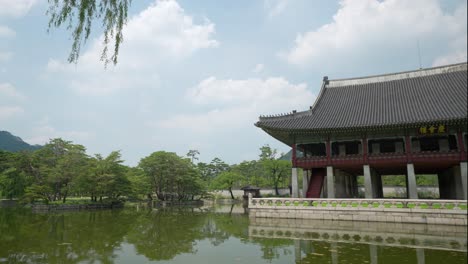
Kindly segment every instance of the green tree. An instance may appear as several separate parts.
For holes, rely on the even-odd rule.
[[[7,169],[0,173],[0,193],[4,196],[9,199],[13,199],[13,198],[22,196],[27,185],[27,180],[25,174],[20,171],[17,168],[14,167]]]
[[[232,170],[242,175],[245,179],[247,184],[254,186],[262,187],[268,185],[268,182],[265,176],[265,172],[261,163],[255,160],[251,160],[253,161],[244,161],[236,165],[231,166]]]
[[[127,179],[126,174],[127,170],[126,166],[122,165],[123,161],[121,157],[120,151],[113,151],[105,158],[98,154],[94,160],[95,161],[94,174],[95,185],[94,194],[94,200],[96,200],[98,194],[101,201],[103,196],[107,196],[109,198],[114,199],[118,198],[122,195],[131,192],[130,181]]]
[[[185,155],[190,158],[192,163],[195,161],[193,160],[198,160],[198,157],[196,156],[200,155],[200,152],[197,150],[189,150],[189,152]]]
[[[242,175],[236,172],[230,171],[225,171],[221,173],[211,182],[211,189],[216,190],[228,190],[230,193],[232,199],[236,199],[235,198],[232,191],[233,187],[238,186],[239,186],[244,183],[245,179]]]
[[[41,188],[44,190],[52,190],[52,193],[47,194],[49,200],[53,201],[62,199],[65,204],[65,202],[70,190],[72,189],[76,178],[85,172],[84,168],[86,165],[87,156],[85,152],[85,148],[81,145],[73,144],[69,141],[58,138],[56,139],[52,139],[42,148],[34,153],[34,159],[39,169],[32,169],[31,171],[36,174],[34,182],[37,186],[47,186],[51,188]]]
[[[133,167],[128,169],[126,174],[131,184],[131,189],[130,196],[136,198],[140,198],[142,195],[151,199],[151,192],[152,194],[151,184],[148,177],[147,177],[142,169],[138,167]]]
[[[279,188],[280,183],[284,183],[287,179],[291,170],[291,165],[290,161],[282,160],[277,159],[283,155],[278,155],[278,154],[276,149],[271,149],[270,145],[265,145],[260,148],[261,153],[259,162],[262,164],[268,180],[270,184],[274,186],[276,195],[279,195],[278,186]]]
[[[195,199],[196,197],[200,197],[204,194],[205,188],[201,179],[200,175],[193,165],[190,160],[181,158],[174,153],[162,151],[152,153],[150,156],[141,159],[139,166],[144,172],[150,181],[153,192],[157,195],[158,199],[163,200],[178,200]]]
[[[100,20],[101,24],[104,29],[103,48],[101,56],[101,60],[106,64],[110,62],[117,64],[120,46],[123,40],[122,30],[127,21],[128,11],[132,0],[48,0],[49,4],[49,8],[47,12],[49,16],[49,30],[53,27],[58,28],[65,25],[68,30],[71,30],[73,43],[68,59],[69,62],[77,63],[80,53],[82,44],[85,44],[91,33],[94,20]],[[114,44],[112,56],[108,57],[108,51],[110,43]]]

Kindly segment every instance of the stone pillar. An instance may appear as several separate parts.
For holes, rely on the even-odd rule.
[[[351,186],[350,175],[346,175],[345,178],[345,185],[346,191],[345,189],[346,196],[347,198],[351,198],[352,196],[351,192],[352,190]]]
[[[414,166],[413,164],[407,164],[407,190],[408,198],[411,199],[418,199],[417,186],[416,181],[416,177],[415,173]]]
[[[302,187],[303,198],[305,198],[307,197],[307,193],[309,185],[309,174],[313,171],[309,170],[305,170],[304,168],[303,173],[303,189]]]
[[[302,241],[296,239],[295,241],[294,239],[294,246],[295,250],[294,253],[295,257],[295,261],[296,263],[300,263],[301,259],[302,259],[301,252],[301,246],[300,242]]]
[[[346,198],[346,191],[345,180],[345,176],[344,172],[338,169],[336,169],[334,170],[334,174],[335,196],[332,198]]]
[[[438,181],[440,198],[443,199],[456,199],[456,195],[455,176],[455,170],[459,168],[454,168],[452,167],[438,174]]]
[[[370,168],[369,165],[364,165],[363,168],[365,192],[365,197],[366,199],[370,199],[373,198],[373,188]]]
[[[340,263],[337,261],[339,261],[338,256],[338,248],[337,243],[330,243],[331,253],[331,259],[332,264],[336,264]]]
[[[333,167],[331,166],[327,166],[327,198],[335,198],[335,184]]]
[[[463,200],[467,200],[468,199],[467,194],[467,182],[468,166],[468,162],[465,161],[460,163],[460,179],[462,191],[463,196],[462,197]]]
[[[425,253],[423,248],[416,248],[416,250],[417,264],[425,264]]]
[[[352,196],[353,198],[357,198],[359,195],[359,187],[357,181],[357,177],[356,175],[352,175],[351,178],[352,192]]]
[[[370,253],[370,263],[373,264],[378,264],[378,253],[377,246],[372,244],[369,245]]]
[[[372,187],[373,198],[383,198],[383,190],[381,174],[380,176],[375,170],[371,169]]]
[[[321,193],[320,198],[328,198],[328,188],[327,177],[324,177],[322,186],[322,190]]]
[[[298,183],[297,168],[292,168],[291,184],[292,190],[292,197],[294,198],[298,198]]]

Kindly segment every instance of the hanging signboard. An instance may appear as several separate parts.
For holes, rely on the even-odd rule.
[[[423,135],[442,134],[446,133],[447,131],[447,126],[443,124],[439,124],[437,125],[433,125],[423,126],[419,127],[418,132],[419,134]]]

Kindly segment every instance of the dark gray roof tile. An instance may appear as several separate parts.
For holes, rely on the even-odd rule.
[[[312,130],[333,129],[355,127],[365,127],[434,122],[445,120],[464,120],[468,119],[467,108],[467,63],[386,75],[344,80],[332,80],[323,86],[323,90],[312,110],[276,117],[261,117],[256,125],[264,129],[297,130]]]

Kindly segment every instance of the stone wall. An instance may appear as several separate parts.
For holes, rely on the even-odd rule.
[[[39,212],[60,211],[67,211],[86,210],[107,209],[122,208],[124,204],[91,204],[79,205],[57,204],[48,205],[44,204],[33,204],[31,207],[34,212]]]
[[[268,198],[254,198],[249,200],[249,216],[253,218],[275,218],[298,219],[308,219],[340,221],[354,221],[377,222],[400,223],[434,224],[457,225],[467,225],[467,201],[441,200],[378,199],[290,199]]]

